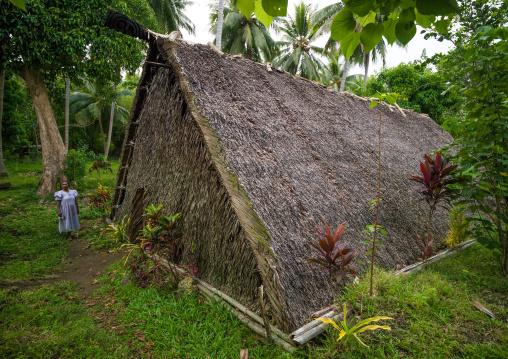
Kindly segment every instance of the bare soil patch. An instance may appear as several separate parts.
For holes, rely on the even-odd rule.
[[[107,267],[116,261],[121,259],[125,253],[121,252],[112,253],[104,252],[96,252],[87,248],[87,243],[80,238],[70,241],[69,256],[64,262],[66,269],[62,272],[55,272],[50,278],[38,280],[34,280],[18,282],[11,285],[22,290],[29,289],[43,285],[66,281],[74,282],[78,285],[77,292],[80,297],[89,297],[97,287],[97,281]]]

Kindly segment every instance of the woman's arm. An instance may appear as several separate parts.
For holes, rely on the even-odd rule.
[[[61,200],[57,200],[56,202],[57,204],[58,216],[61,217],[62,217],[61,206]]]
[[[78,215],[79,213],[79,209],[77,199],[77,197],[75,197],[75,202],[77,213]]]

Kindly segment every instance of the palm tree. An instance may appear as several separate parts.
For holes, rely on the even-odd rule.
[[[260,22],[256,18],[253,13],[248,19],[240,12],[236,6],[236,0],[229,0],[223,10],[224,16],[221,40],[222,46],[221,51],[231,54],[240,54],[249,59],[259,62],[268,61],[272,59],[277,52],[277,47],[276,43],[272,38],[267,28]],[[210,33],[218,33],[219,22],[217,6],[212,5],[212,11],[210,15],[210,24],[211,22]],[[215,44],[218,45],[218,40]]]
[[[282,41],[276,42],[281,48],[281,56],[276,60],[275,65],[293,74],[297,74],[311,80],[321,80],[323,75],[328,78],[328,71],[325,65],[317,56],[323,53],[323,48],[311,45],[315,40],[323,34],[317,23],[313,22],[315,11],[315,7],[302,2],[299,4],[295,5],[295,13],[294,17],[281,18],[277,20],[278,25],[276,29],[284,34]]]
[[[186,7],[193,4],[193,1],[183,0],[148,0],[148,3],[155,13],[159,26],[167,33],[183,29],[187,30],[191,34],[195,34],[195,26],[189,18],[184,13]]]
[[[341,93],[344,89],[348,90],[352,90],[356,89],[360,86],[359,82],[363,80],[363,75],[359,74],[349,75],[344,70],[347,65],[346,62],[342,63],[340,61],[341,53],[337,48],[333,48],[329,50],[328,56],[329,62],[327,66],[329,72],[330,80],[327,84],[337,91],[339,91],[341,87],[342,89]]]
[[[87,79],[82,78],[87,92],[74,92],[70,97],[70,116],[75,118],[77,123],[81,126],[87,126],[92,124],[96,121],[98,121],[104,152],[105,158],[108,157],[113,124],[114,120],[125,122],[129,115],[129,111],[117,104],[118,100],[128,96],[132,97],[134,95],[129,91],[124,89],[117,92],[116,88],[107,84],[93,83]],[[104,135],[104,131],[102,121],[103,115],[110,109],[110,115],[109,128],[107,142]]]

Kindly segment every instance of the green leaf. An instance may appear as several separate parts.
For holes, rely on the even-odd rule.
[[[416,7],[421,14],[426,15],[446,15],[452,13],[456,13],[460,10],[456,0],[416,0]]]
[[[361,26],[365,27],[367,25],[371,23],[374,23],[376,18],[376,12],[374,11],[370,11],[367,15],[362,17],[358,17],[358,22]]]
[[[262,5],[262,0],[256,0],[255,5],[254,13],[255,13],[257,19],[264,25],[268,28],[271,24],[273,20],[273,17],[266,13]]]
[[[345,38],[352,35],[355,32],[356,24],[353,13],[349,9],[344,9],[338,13],[333,20],[331,26],[331,36],[330,36],[332,40],[341,41]]]
[[[390,19],[382,23],[384,24],[383,25],[384,29],[383,35],[386,39],[389,44],[392,45],[397,39],[395,32],[395,28],[397,23],[397,20]]]
[[[416,27],[414,21],[416,17],[414,10],[414,8],[407,8],[402,11],[399,16],[399,20],[395,27],[395,34],[398,40],[405,45],[412,39],[416,33]]]
[[[396,102],[396,98],[393,96],[389,95],[387,96],[386,97],[386,101],[390,103],[390,104],[394,104]]]
[[[26,13],[26,0],[9,0],[13,5],[25,11]]]
[[[369,108],[372,108],[378,105],[378,102],[376,101],[371,101],[370,106],[369,104]]]
[[[423,15],[416,9],[415,13],[416,17],[416,23],[424,28],[430,28],[431,26],[435,21],[436,16],[434,15]]]
[[[448,28],[451,22],[450,20],[446,19],[442,19],[435,22],[435,24],[436,30],[441,34],[447,34],[448,32]]]
[[[287,12],[287,10],[288,0],[262,0],[262,6],[265,12],[269,15],[273,17],[280,16],[286,16]]]
[[[361,34],[353,32],[350,36],[344,38],[340,41],[340,45],[341,51],[346,59],[352,56],[356,48],[360,43],[361,39],[360,38]]]
[[[389,15],[400,5],[401,1],[402,0],[389,0],[385,2],[380,6],[380,13],[383,15]]]
[[[346,6],[353,12],[359,16],[361,17],[365,16],[372,10],[376,7],[376,2],[371,0],[351,0],[349,1],[345,1]]]
[[[248,19],[250,18],[255,9],[254,0],[237,0],[236,7],[241,11],[244,16]]]
[[[361,43],[362,43],[364,47],[364,51],[367,53],[371,51],[382,39],[384,30],[383,24],[375,24],[371,23],[364,27],[360,34]]]

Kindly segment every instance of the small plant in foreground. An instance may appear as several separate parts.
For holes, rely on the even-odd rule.
[[[112,190],[107,187],[100,185],[95,189],[95,192],[86,196],[89,201],[89,208],[98,208],[104,220],[111,210],[111,200],[112,200],[111,196]]]
[[[342,237],[345,227],[345,223],[339,225],[333,234],[323,219],[324,230],[320,227],[316,230],[322,238],[318,239],[318,244],[308,242],[317,252],[320,255],[306,259],[309,264],[317,264],[326,271],[328,272],[330,282],[331,284],[332,279],[338,275],[346,282],[349,281],[348,274],[359,275],[356,271],[348,267],[358,251],[350,247],[348,242],[338,243]]]
[[[438,151],[434,159],[427,155],[424,155],[425,163],[420,162],[420,170],[423,176],[410,176],[409,180],[422,184],[424,186],[415,191],[422,195],[422,199],[428,203],[430,209],[427,227],[427,235],[425,239],[419,235],[419,240],[425,242],[424,248],[429,247],[429,242],[432,242],[431,225],[434,212],[438,205],[443,206],[447,205],[454,197],[453,192],[450,190],[449,185],[460,182],[461,178],[452,178],[450,176],[458,165],[447,166],[447,162]],[[425,253],[423,259],[424,263],[428,257]],[[423,247],[419,243],[419,248]]]
[[[109,225],[106,229],[103,230],[103,233],[108,234],[113,236],[116,245],[119,245],[127,242],[128,231],[128,227],[130,222],[130,219],[126,219],[125,215],[122,220],[118,223]]]
[[[344,338],[345,341],[353,335],[364,347],[369,347],[359,339],[357,335],[365,331],[369,330],[373,331],[379,329],[391,330],[390,326],[384,325],[367,325],[367,324],[381,320],[394,319],[386,316],[378,316],[365,319],[361,321],[354,326],[350,327],[351,324],[348,325],[347,320],[347,309],[345,304],[344,307],[344,319],[339,322],[341,324],[342,328],[334,321],[328,318],[317,318],[317,320],[327,323],[331,324],[335,329],[340,331],[337,341],[339,341]]]
[[[467,234],[470,226],[470,222],[467,222],[464,213],[464,206],[455,206],[449,211],[448,222],[450,227],[445,239],[445,243],[450,247],[454,247],[463,242],[468,240],[472,237]]]
[[[418,239],[416,240],[415,241],[422,255],[422,257],[417,259],[420,261],[425,262],[432,256],[433,252],[432,244],[433,244],[432,236],[430,233],[429,236],[426,241],[421,235],[417,235]]]

